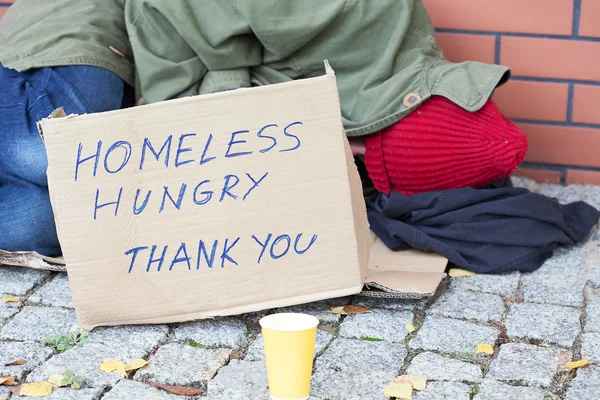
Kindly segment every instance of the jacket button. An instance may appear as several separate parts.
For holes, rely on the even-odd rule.
[[[410,108],[411,107],[417,104],[421,101],[422,97],[417,93],[413,92],[411,92],[404,97],[403,101],[404,105]]]

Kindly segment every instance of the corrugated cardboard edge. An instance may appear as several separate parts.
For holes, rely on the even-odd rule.
[[[111,321],[110,323],[96,324],[90,323],[84,319],[78,319],[79,325],[84,329],[91,330],[97,327],[104,326],[138,325],[143,324],[163,324],[193,321],[218,317],[238,315],[255,312],[258,310],[269,310],[309,303],[327,299],[338,298],[357,294],[357,290],[354,288],[343,289],[281,299],[275,299],[270,301],[259,303],[255,303],[250,306],[241,306],[207,312],[190,313],[170,315],[168,318],[163,317],[157,318],[138,319],[134,320],[129,319],[122,321]]]

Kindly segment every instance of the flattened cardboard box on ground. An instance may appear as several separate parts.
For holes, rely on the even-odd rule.
[[[48,176],[52,205],[80,326],[87,328],[110,325],[175,322],[248,312],[359,293],[369,280],[383,278],[381,283],[371,282],[373,293],[396,292],[385,256],[373,265],[372,273],[367,270],[372,241],[367,222],[360,180],[341,123],[340,106],[334,73],[330,69],[325,76],[281,84],[175,100],[123,110],[80,116],[55,115],[39,123],[49,158]],[[432,283],[424,289],[431,293]],[[438,271],[442,276],[445,264]],[[413,288],[405,283],[400,287]]]

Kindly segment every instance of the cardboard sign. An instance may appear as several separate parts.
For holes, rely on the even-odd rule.
[[[52,205],[80,326],[87,328],[109,325],[174,322],[267,309],[357,293],[363,288],[371,244],[361,186],[341,121],[339,100],[334,73],[330,69],[325,76],[281,84],[181,99],[104,113],[67,117],[59,113],[38,123],[46,144],[49,162],[48,177]]]

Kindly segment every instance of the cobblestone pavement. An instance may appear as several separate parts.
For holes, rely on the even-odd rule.
[[[350,297],[290,308],[315,315],[322,321],[318,335],[311,400],[385,400],[381,390],[397,376],[404,373],[426,376],[429,380],[426,390],[414,394],[415,400],[545,400],[549,399],[597,400],[600,396],[600,341],[600,238],[595,231],[586,242],[575,248],[561,249],[536,273],[447,279],[433,298],[417,301],[380,300]],[[85,379],[82,390],[55,389],[49,400],[163,400],[183,398],[147,386],[148,381],[206,389],[206,398],[214,400],[261,400],[269,397],[258,320],[264,313],[181,324],[103,328],[92,331],[90,343],[59,353],[44,345],[43,338],[78,330],[66,275],[0,266],[0,295],[20,296],[20,303],[0,303],[0,375],[13,375],[20,382],[33,382],[46,379],[52,374],[70,369]],[[540,185],[520,179],[518,184],[557,198],[562,202],[584,200],[600,208],[600,187]],[[141,358],[149,360],[151,364],[127,379],[116,373],[102,373],[99,364],[106,358],[116,358],[126,362]],[[343,317],[329,313],[331,306],[351,303],[367,306],[373,313]],[[562,364],[588,356],[592,365],[569,372]],[[475,354],[479,342],[494,345],[494,355]],[[0,386],[0,400],[12,398],[8,388]],[[15,359],[27,359],[24,365],[4,366]],[[411,321],[417,330],[409,334],[404,326]]]

